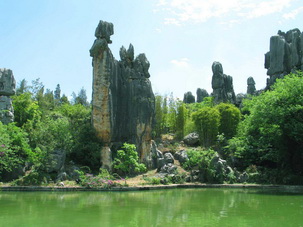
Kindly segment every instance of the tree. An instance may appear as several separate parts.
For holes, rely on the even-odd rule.
[[[224,134],[224,136],[228,139],[232,138],[236,133],[238,124],[239,124],[241,117],[241,113],[239,109],[232,104],[222,103],[218,104],[220,105],[215,106],[216,110],[217,108],[220,114],[220,119],[219,134]]]
[[[187,111],[186,106],[183,102],[179,101],[178,103],[177,101],[177,108],[176,125],[176,132],[177,138],[182,139],[184,136],[186,123]]]
[[[89,104],[87,100],[86,90],[82,87],[75,99],[74,102],[75,100],[75,104],[80,104],[84,106],[88,106]]]
[[[31,97],[32,97],[30,93],[26,92],[19,95],[13,96],[14,117],[17,126],[22,127],[28,120],[32,120],[34,119],[36,120],[41,118],[41,111],[39,110],[39,106],[37,101],[33,101]]]
[[[16,90],[16,95],[18,95],[22,94],[26,92],[29,92],[29,88],[27,84],[27,81],[24,79],[22,79],[19,83],[19,85]]]
[[[283,79],[279,79],[272,87],[271,91],[264,92],[260,96],[254,97],[250,100],[245,100],[244,105],[249,112],[244,121],[240,123],[237,137],[231,140],[229,146],[236,150],[239,156],[243,158],[248,165],[253,164],[268,167],[277,167],[280,169],[287,169],[296,174],[303,175],[303,157],[302,153],[303,147],[303,84],[303,76],[301,72],[297,74],[290,74]],[[239,144],[242,149],[234,145]]]
[[[163,131],[163,112],[162,107],[163,103],[163,99],[161,95],[156,95],[155,98],[155,120],[154,133],[155,137],[160,137]]]
[[[192,114],[192,117],[195,124],[196,129],[200,137],[200,142],[202,146],[209,147],[213,145],[214,145],[217,136],[219,131],[220,121],[220,115],[219,111],[215,108],[207,107],[203,107],[197,111]]]
[[[61,89],[59,84],[57,84],[54,94],[54,99],[58,101],[60,100],[61,96]]]

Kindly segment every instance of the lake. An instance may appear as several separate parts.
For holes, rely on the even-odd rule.
[[[126,226],[150,227],[163,226],[167,227],[190,226],[259,226],[284,226],[303,226],[303,192],[275,190],[241,189],[225,189],[208,188],[204,189],[180,189],[126,192],[4,192],[0,192],[0,226],[32,227],[39,226],[45,227],[74,226],[100,226],[104,227],[109,226],[121,227]]]

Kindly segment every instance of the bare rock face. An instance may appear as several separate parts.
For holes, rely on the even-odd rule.
[[[127,50],[122,46],[120,50],[120,61],[115,60],[108,46],[111,42],[110,37],[114,32],[112,23],[100,21],[95,33],[96,39],[89,53],[93,59],[93,87],[92,104],[93,108],[92,115],[92,122],[98,136],[104,144],[101,154],[101,158],[102,166],[110,169],[115,151],[122,143],[126,142],[135,144],[141,161],[147,163],[150,159],[152,125],[154,121],[154,102],[155,102],[150,80],[148,79],[150,75],[148,71],[150,66],[149,62],[144,54],[139,54],[135,59],[133,46],[131,43]]]
[[[7,124],[13,122],[14,119],[12,102],[10,96],[15,94],[15,87],[16,83],[13,75],[12,70],[6,69],[0,69],[0,120],[3,124]]]
[[[213,75],[212,78],[212,84],[213,92],[212,94],[214,98],[214,102],[217,103],[226,102],[235,103],[235,98],[236,100],[235,93],[233,87],[233,81],[232,77],[223,73],[223,68],[221,63],[219,62],[214,62],[212,66]]]
[[[204,89],[198,88],[196,92],[197,98],[197,103],[198,103],[202,102],[205,97],[209,97],[209,96],[208,92]]]
[[[278,34],[270,38],[270,51],[265,54],[265,67],[269,76],[267,83],[267,88],[269,88],[278,78],[282,78],[286,75],[297,70],[303,70],[303,36],[299,29],[294,29],[285,33],[285,32],[278,31]]]
[[[247,80],[247,94],[254,95],[256,91],[255,85],[255,81],[254,81],[253,77],[249,77]]]
[[[195,103],[195,96],[190,92],[186,92],[184,95],[183,102],[188,104],[193,103]]]

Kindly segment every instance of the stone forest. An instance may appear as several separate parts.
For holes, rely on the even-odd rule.
[[[260,184],[303,185],[303,95],[303,34],[298,28],[286,32],[278,31],[278,34],[271,37],[269,51],[264,55],[268,78],[264,74],[264,89],[256,90],[254,78],[250,76],[247,80],[247,94],[235,94],[232,76],[225,74],[222,63],[216,61],[210,66],[213,72],[211,84],[213,90],[210,95],[204,88],[197,88],[196,96],[190,92],[186,92],[182,100],[153,93],[149,71],[150,63],[143,52],[135,56],[135,48],[131,43],[127,49],[123,45],[120,50],[120,60],[115,59],[110,49],[111,37],[114,33],[114,24],[100,20],[95,32],[95,40],[89,52],[92,59],[93,82],[92,101],[88,103],[83,89],[72,101],[62,94],[59,83],[54,92],[45,88],[37,78],[30,86],[24,78],[17,87],[12,69],[0,69],[0,179],[1,185],[12,187],[27,186],[98,188],[106,189],[136,187],[147,185],[196,185],[208,183],[215,184]]]

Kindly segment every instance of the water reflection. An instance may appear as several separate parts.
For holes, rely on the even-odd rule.
[[[36,226],[169,226],[263,226],[296,226],[300,226],[303,222],[303,194],[298,194],[290,196],[280,196],[274,193],[261,193],[257,190],[213,189],[176,189],[169,190],[134,192],[52,192],[0,192],[0,226]]]

